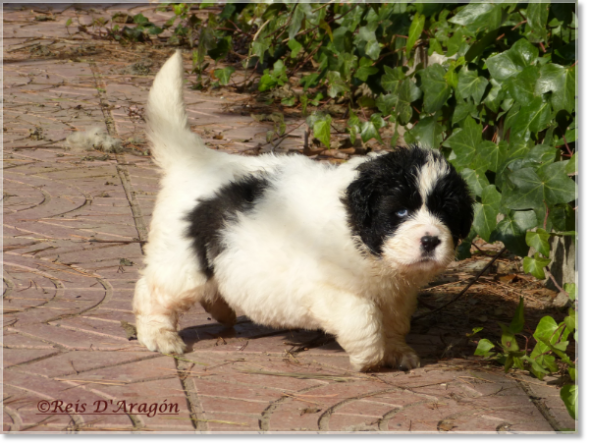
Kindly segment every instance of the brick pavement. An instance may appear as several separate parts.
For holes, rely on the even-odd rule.
[[[50,21],[34,20],[43,13],[28,7],[4,7],[4,225],[3,229],[4,265],[3,383],[5,432],[111,431],[240,432],[360,431],[369,432],[545,432],[576,427],[560,403],[557,389],[540,382],[503,373],[495,367],[484,366],[468,355],[448,356],[451,340],[433,329],[416,326],[408,339],[422,357],[424,366],[408,373],[398,371],[358,374],[349,370],[348,358],[336,342],[324,340],[318,332],[271,329],[254,325],[242,316],[234,329],[228,330],[210,320],[199,305],[181,319],[182,333],[192,350],[183,357],[172,357],[146,351],[134,340],[129,342],[121,322],[133,323],[131,300],[142,259],[141,244],[145,239],[157,187],[157,171],[145,151],[141,113],[153,74],[170,51],[157,48],[144,52],[96,40],[65,26],[68,17],[89,24],[93,16],[106,16],[124,7],[93,6],[95,10],[53,7]],[[254,121],[245,110],[248,97],[226,91],[206,94],[185,89],[192,127],[213,147],[247,154],[268,147],[264,137],[271,124]],[[106,156],[99,152],[76,153],[63,150],[63,141],[71,132],[101,126],[134,150]],[[151,6],[135,6],[132,13],[142,11],[154,21],[166,20],[165,13],[154,13]],[[147,58],[154,61],[147,74],[135,74],[137,62]],[[300,131],[296,130],[283,148],[300,146]],[[295,128],[298,121],[289,121],[289,128]]]

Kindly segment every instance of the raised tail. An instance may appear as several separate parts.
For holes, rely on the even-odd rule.
[[[179,165],[203,157],[208,157],[212,151],[206,148],[200,137],[192,132],[189,127],[183,97],[183,65],[180,51],[177,52],[165,63],[156,76],[149,94],[146,119],[148,126],[147,134],[150,141],[153,159],[163,170],[168,170],[175,165]]]

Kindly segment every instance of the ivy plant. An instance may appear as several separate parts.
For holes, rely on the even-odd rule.
[[[561,323],[557,323],[552,316],[544,316],[539,322],[532,336],[527,336],[523,333],[525,325],[523,299],[520,299],[515,315],[509,326],[500,323],[502,332],[500,344],[496,344],[485,338],[478,341],[475,355],[500,362],[504,367],[506,372],[512,367],[528,371],[542,381],[547,374],[562,372],[567,373],[570,381],[561,388],[560,395],[571,417],[578,420],[578,392],[576,359],[569,356],[567,349],[570,343],[569,339],[571,333],[576,343],[578,340],[577,321],[577,313],[574,308],[570,308],[567,315]],[[576,304],[576,287],[573,283],[567,286],[572,303]],[[518,338],[525,340],[525,346],[521,348]]]

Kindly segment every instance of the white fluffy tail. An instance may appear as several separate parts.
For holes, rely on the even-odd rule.
[[[151,143],[153,159],[162,169],[168,170],[175,165],[184,164],[190,160],[211,156],[212,150],[207,149],[199,136],[190,131],[183,99],[183,64],[180,51],[177,52],[166,62],[156,76],[149,94],[147,109],[148,137]]]

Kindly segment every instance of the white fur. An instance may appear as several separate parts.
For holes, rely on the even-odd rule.
[[[111,137],[105,130],[98,127],[95,127],[83,132],[75,132],[69,135],[66,139],[64,146],[67,150],[76,151],[85,151],[100,150],[108,153],[112,152],[116,153],[122,151],[121,140]]]
[[[189,131],[182,96],[182,60],[178,51],[163,67],[157,76],[149,96],[148,111],[149,136],[155,161],[164,170],[150,228],[143,275],[137,284],[134,301],[139,341],[151,350],[166,353],[182,353],[186,348],[176,331],[179,315],[197,300],[218,320],[230,325],[235,321],[235,311],[242,312],[255,322],[276,327],[319,329],[335,334],[341,346],[349,353],[354,369],[365,370],[381,364],[410,367],[418,366],[418,357],[405,341],[419,288],[452,259],[453,247],[449,230],[424,208],[411,221],[400,228],[402,232],[386,240],[382,259],[362,251],[348,224],[346,210],[341,200],[348,185],[357,177],[357,160],[337,167],[322,165],[302,156],[277,156],[241,157],[207,149],[198,136]],[[247,174],[280,170],[280,175],[269,176],[271,183],[260,202],[252,212],[238,214],[237,222],[227,226],[224,232],[225,248],[214,261],[214,279],[208,280],[201,270],[190,241],[185,235],[189,223],[184,219],[200,199],[212,197],[221,186]],[[425,234],[438,235],[443,242],[434,260],[427,263],[417,261],[421,239]],[[436,167],[424,171],[423,188],[430,187],[435,178]]]

